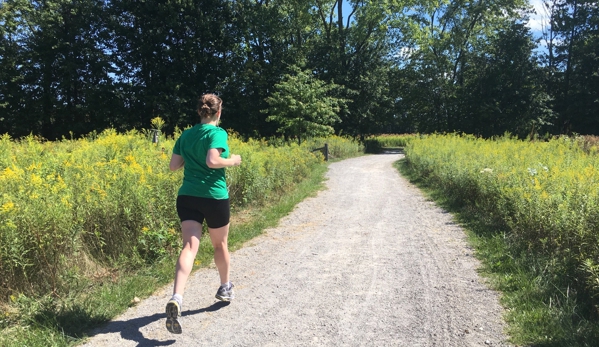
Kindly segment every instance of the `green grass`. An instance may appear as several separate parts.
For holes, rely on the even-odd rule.
[[[4,307],[3,314],[0,318],[0,346],[12,347],[59,346],[72,346],[83,342],[90,330],[110,320],[126,310],[132,303],[133,298],[138,297],[143,299],[173,280],[176,254],[170,258],[166,258],[149,268],[133,273],[116,272],[107,274],[101,279],[94,282],[83,279],[72,279],[76,282],[80,281],[68,297],[58,298],[45,297],[33,299],[22,295],[13,299],[11,305]],[[323,187],[323,181],[327,168],[326,164],[315,165],[309,177],[300,183],[295,188],[267,206],[253,210],[233,211],[231,228],[229,238],[229,249],[233,251],[242,247],[245,242],[262,233],[267,228],[276,226],[279,220],[290,212],[297,204],[307,197],[313,195]],[[206,233],[204,233],[196,261],[195,269],[207,266],[212,262],[213,250]],[[234,223],[242,219],[242,223]]]
[[[417,186],[432,200],[453,214],[466,231],[470,244],[475,248],[477,257],[482,263],[481,274],[488,279],[492,287],[501,293],[501,304],[506,308],[504,318],[507,323],[507,332],[511,342],[519,346],[558,347],[589,347],[598,345],[599,337],[599,323],[596,318],[596,312],[589,312],[589,308],[578,303],[587,301],[582,298],[577,298],[577,293],[564,289],[559,278],[551,278],[551,274],[546,273],[543,259],[535,258],[526,250],[520,249],[510,242],[509,231],[505,224],[492,216],[482,214],[475,206],[460,203],[441,191],[430,186],[416,173],[411,170],[405,160],[399,160],[395,165],[399,172]]]

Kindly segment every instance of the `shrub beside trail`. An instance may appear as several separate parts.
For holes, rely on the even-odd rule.
[[[380,153],[383,148],[393,148],[404,147],[414,138],[420,137],[416,134],[383,134],[381,135],[373,136],[369,137],[364,140],[365,151],[368,153]]]
[[[578,319],[574,317],[581,314],[587,319],[596,320],[599,306],[599,172],[599,159],[596,148],[585,148],[577,138],[557,138],[542,142],[522,141],[508,137],[486,140],[469,136],[447,135],[431,135],[413,139],[406,145],[406,157],[409,167],[428,184],[440,189],[452,200],[476,210],[503,226],[509,231],[505,234],[510,253],[515,256],[524,255],[530,260],[530,268],[535,274],[535,281],[543,282],[543,287],[552,288],[554,295],[545,298],[545,304],[552,310],[569,301],[576,300],[576,314],[570,317],[575,326]]]
[[[46,142],[31,136],[15,141],[5,134],[0,139],[0,302],[8,302],[18,293],[36,297],[52,293],[59,296],[82,278],[92,278],[112,268],[140,269],[178,251],[180,235],[174,202],[182,177],[182,170],[173,173],[167,169],[175,138],[161,138],[158,146],[150,142],[146,133],[135,131],[120,135],[113,130],[106,130],[100,134],[81,139]],[[307,176],[314,166],[322,162],[322,156],[311,151],[307,144],[273,146],[262,140],[243,141],[234,134],[230,137],[231,152],[242,155],[243,166],[227,170],[228,182],[234,208],[262,204],[288,190]],[[336,141],[354,155],[362,149],[357,143],[348,139],[334,137],[326,140],[332,143]]]

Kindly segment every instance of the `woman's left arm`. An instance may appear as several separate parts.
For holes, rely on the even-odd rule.
[[[182,156],[177,154],[174,154],[173,152],[171,159],[169,166],[169,167],[171,171],[175,171],[183,167],[185,163],[185,162]]]

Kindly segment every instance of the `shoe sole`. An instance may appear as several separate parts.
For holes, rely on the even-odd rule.
[[[229,302],[234,299],[234,296],[221,296],[217,294],[216,296],[215,296],[218,300],[223,301]]]
[[[169,332],[175,334],[182,334],[182,329],[181,325],[179,321],[180,308],[177,302],[172,301],[167,303],[166,310],[167,319],[166,320],[166,327]]]

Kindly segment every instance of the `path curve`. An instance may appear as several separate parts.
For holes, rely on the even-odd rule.
[[[190,277],[184,298],[183,335],[170,335],[164,327],[164,307],[171,294],[172,286],[167,286],[94,333],[85,346],[466,346],[506,346],[498,295],[488,287],[475,271],[479,265],[465,239],[464,231],[452,221],[452,216],[429,201],[393,168],[392,163],[401,158],[401,154],[363,156],[332,163],[327,174],[326,189],[300,203],[277,227],[250,241],[241,249],[233,253],[231,277],[236,286],[236,300],[227,306],[213,298],[219,281],[215,267],[197,271]]]

